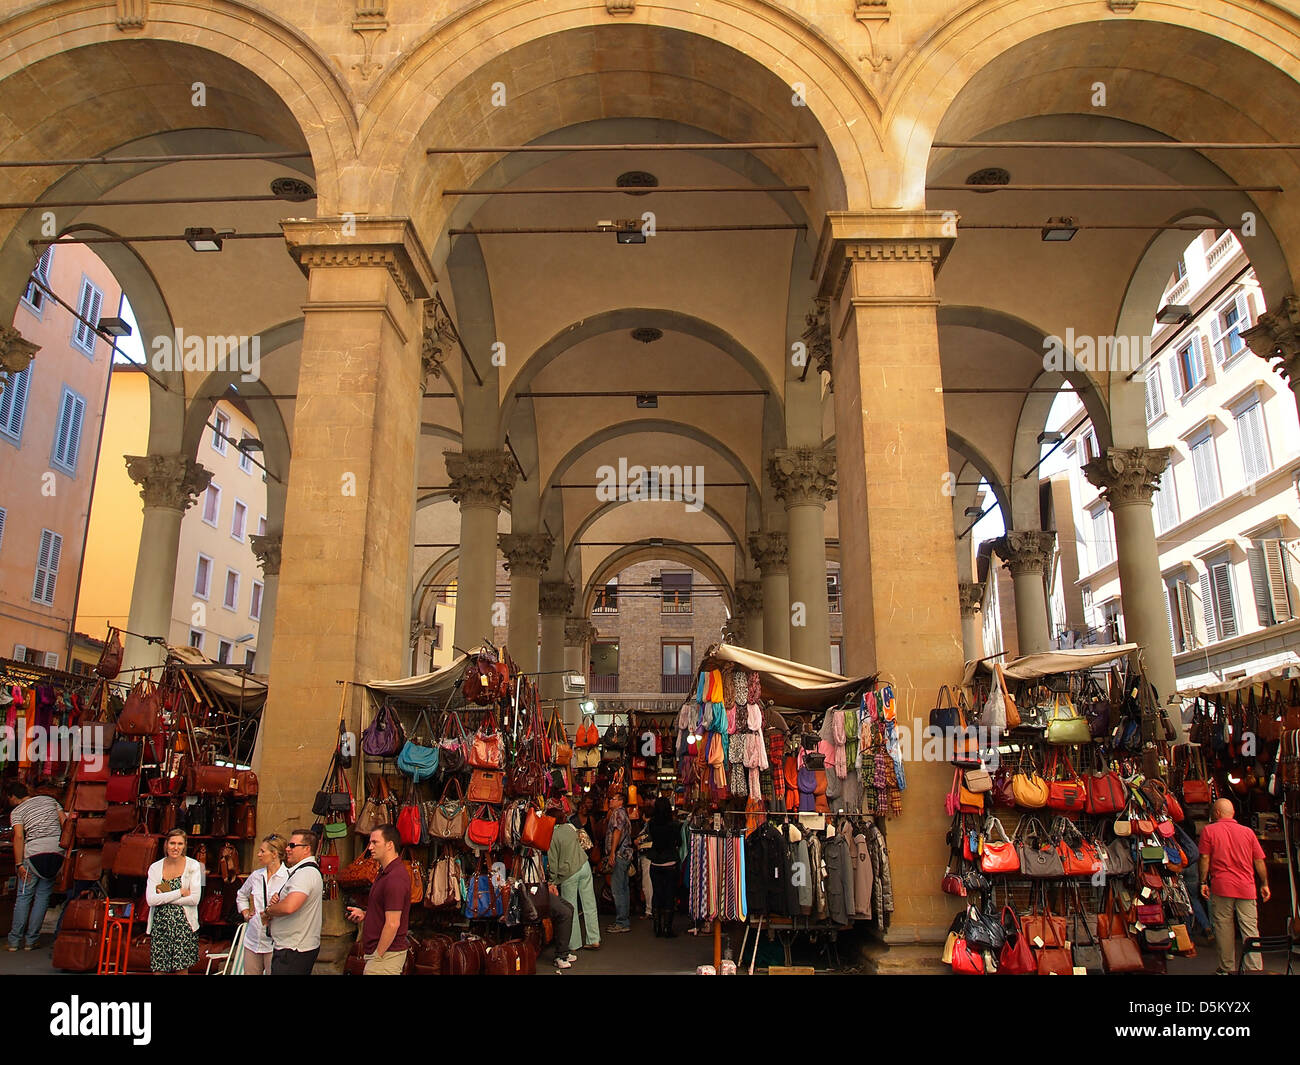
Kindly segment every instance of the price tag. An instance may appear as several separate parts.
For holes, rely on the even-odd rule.
[[[1037,936],[1032,940],[1033,944],[1036,948],[1041,949],[1044,947],[1044,941],[1041,936]]]

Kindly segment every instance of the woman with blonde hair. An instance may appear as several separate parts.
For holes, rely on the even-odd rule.
[[[164,857],[150,866],[146,883],[146,902],[150,908],[146,932],[151,936],[151,971],[155,973],[184,973],[198,962],[198,908],[205,872],[199,862],[186,855],[187,835],[182,829],[172,829],[164,840]]]
[[[263,839],[257,852],[259,867],[250,874],[236,894],[237,908],[247,923],[243,945],[243,974],[248,975],[269,975],[274,945],[261,916],[269,904],[269,900],[278,894],[287,878],[288,869],[284,862],[286,855],[286,840],[282,837],[273,833]]]

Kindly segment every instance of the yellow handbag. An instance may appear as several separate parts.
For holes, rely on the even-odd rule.
[[[1032,809],[1046,806],[1049,795],[1049,787],[1034,763],[1032,754],[1022,755],[1021,763],[1011,780],[1011,792],[1017,806]],[[1029,766],[1024,765],[1027,759]]]

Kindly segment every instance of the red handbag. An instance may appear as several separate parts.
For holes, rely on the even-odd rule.
[[[132,831],[139,822],[138,807],[133,803],[111,804],[104,818],[104,826],[106,833],[117,834]]]
[[[1020,919],[1012,907],[1004,906],[1001,918],[1005,939],[999,955],[999,965],[997,971],[999,975],[1021,975],[1037,973],[1037,964],[1031,947],[1021,925]]]
[[[396,821],[396,825],[402,844],[409,846],[419,846],[424,834],[422,812],[422,806],[417,796],[413,793],[406,803],[400,810]]]
[[[1074,846],[1062,841],[1057,848],[1062,860],[1062,865],[1066,876],[1093,876],[1101,870],[1101,863],[1096,845],[1086,839]]]
[[[964,938],[959,937],[955,942],[952,953],[952,969],[955,974],[968,975],[984,975],[986,971],[984,959],[982,953],[971,949]]]
[[[999,873],[1003,874],[1018,872],[1020,868],[1019,854],[1014,844],[1007,835],[999,819],[995,817],[991,817],[985,827],[985,833],[991,833],[995,828],[1001,836],[1001,841],[985,837],[980,846],[980,867],[982,872],[992,874]]]
[[[1052,758],[1047,768],[1049,794],[1047,806],[1052,809],[1070,812],[1082,812],[1088,801],[1087,785],[1075,770],[1068,756],[1058,749],[1053,751]],[[1069,777],[1063,780],[1056,779],[1062,757]]]
[[[158,731],[161,723],[161,699],[156,685],[150,679],[142,679],[130,690],[116,724],[117,734],[132,737],[142,737],[152,735]]]
[[[159,846],[159,837],[148,833],[143,826],[137,826],[137,829],[123,837],[111,871],[117,876],[146,877],[150,867],[157,858]]]
[[[467,829],[465,839],[470,846],[489,847],[496,845],[500,837],[501,823],[495,812],[485,805],[479,807],[474,816],[470,821]]]
[[[75,778],[77,782],[89,782],[106,783],[110,778],[111,770],[107,754],[93,755],[89,758],[84,757],[79,762]],[[92,761],[96,763],[97,768],[89,768]]]
[[[1111,771],[1091,774],[1087,777],[1087,798],[1085,809],[1090,814],[1102,814],[1117,813],[1125,809],[1127,802],[1127,789],[1118,773]]]
[[[554,829],[556,825],[556,819],[542,813],[534,808],[530,808],[520,836],[520,840],[522,845],[545,851],[549,849]]]
[[[106,783],[106,799],[108,803],[134,803],[139,799],[140,791],[140,774],[116,774],[109,777]]]

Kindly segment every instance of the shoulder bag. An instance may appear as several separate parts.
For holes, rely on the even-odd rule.
[[[1023,931],[1020,919],[1013,908],[1008,905],[1003,907],[1001,914],[1001,922],[1004,933],[1004,940],[999,957],[998,975],[1024,975],[1037,973],[1037,964],[1031,947]]]
[[[1041,808],[1047,805],[1049,794],[1048,784],[1039,772],[1030,751],[1026,748],[1022,750],[1019,766],[1011,779],[1011,793],[1016,805],[1028,809]]]
[[[152,735],[159,731],[161,723],[161,699],[156,685],[149,678],[142,678],[132,688],[126,699],[125,704],[117,720],[116,730],[119,735],[138,737]]]
[[[985,826],[983,839],[980,849],[980,867],[982,872],[989,874],[999,873],[1004,874],[1017,873],[1020,869],[1019,857],[1014,843],[1007,835],[998,817],[990,817]],[[996,841],[990,837],[995,829],[1002,839]]]
[[[431,741],[429,745],[417,743],[416,739],[432,732],[425,710],[421,709],[418,716],[414,737],[407,739],[398,754],[396,762],[399,770],[409,776],[416,785],[435,775],[438,771],[440,759],[440,747]],[[419,728],[424,725],[424,732]]]
[[[1048,796],[1047,806],[1051,809],[1068,812],[1080,812],[1084,810],[1088,797],[1086,784],[1075,769],[1068,755],[1060,751],[1054,751],[1047,766]],[[1062,773],[1062,759],[1064,763],[1064,777]]]
[[[465,842],[472,847],[483,848],[490,848],[498,843],[500,837],[501,823],[495,811],[489,805],[481,805],[469,822],[465,836]]]
[[[453,777],[446,785],[440,798],[431,812],[429,834],[436,838],[446,840],[463,840],[468,826],[468,813],[459,779]]]
[[[362,749],[365,754],[379,758],[390,758],[397,754],[403,743],[402,729],[396,715],[389,704],[385,702],[379,708],[372,722],[362,733]]]
[[[1088,721],[1079,715],[1068,693],[1055,693],[1052,710],[1049,715],[1046,732],[1046,739],[1049,744],[1064,746],[1091,743],[1092,735]]]
[[[573,758],[573,749],[567,741],[567,734],[557,708],[553,710],[548,721],[547,729],[551,742],[551,763],[558,766],[566,766],[570,764]]]
[[[494,716],[489,709],[484,715],[473,737],[467,762],[472,769],[501,770],[504,766],[504,747],[500,731],[496,727]]]
[[[1048,838],[1047,832],[1035,817],[1023,818],[1017,829],[1018,851],[1022,876],[1034,879],[1050,879],[1061,878],[1065,875],[1060,854]]]

